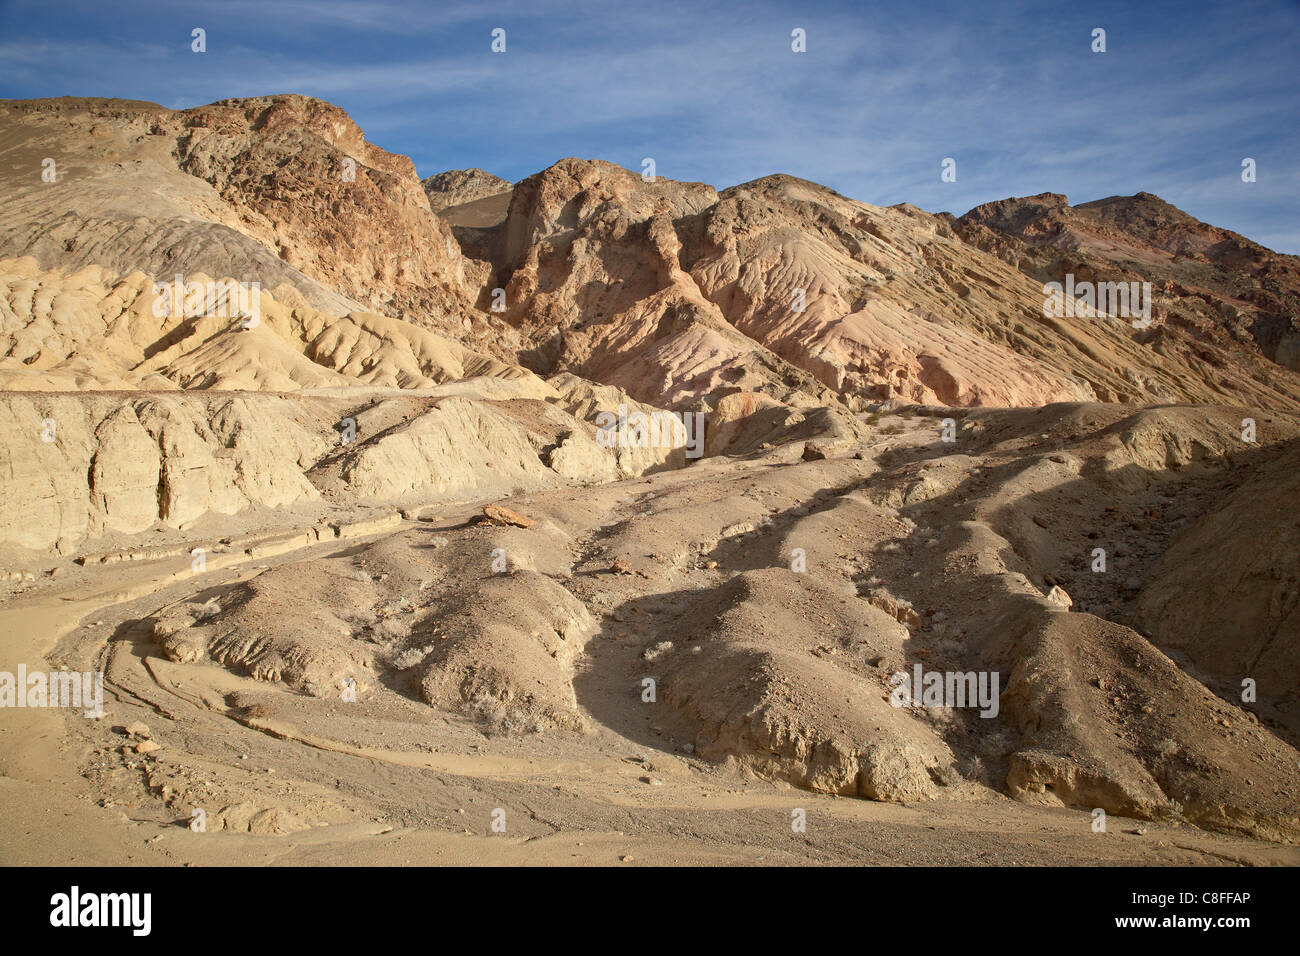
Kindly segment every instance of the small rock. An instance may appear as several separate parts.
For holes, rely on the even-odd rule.
[[[1047,595],[1048,601],[1066,609],[1070,608],[1074,603],[1066,591],[1058,585],[1053,585]]]
[[[483,508],[483,513],[486,518],[494,523],[509,525],[525,528],[531,527],[536,523],[534,519],[529,518],[517,512],[499,505],[488,505]]]

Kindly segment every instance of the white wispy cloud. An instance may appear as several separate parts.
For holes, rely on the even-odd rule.
[[[0,88],[14,95],[114,95],[192,105],[235,96],[294,91],[327,99],[348,110],[374,142],[412,156],[422,173],[472,164],[518,179],[568,155],[598,157],[637,169],[643,156],[654,156],[660,175],[728,185],[777,171],[803,176],[865,201],[962,212],[983,201],[1050,190],[1077,201],[1146,189],[1238,232],[1290,236],[1300,200],[1280,193],[1294,181],[1300,137],[1294,119],[1300,79],[1269,67],[1289,56],[1299,34],[1296,17],[1274,0],[1245,0],[1229,9],[1185,4],[1137,9],[1115,1],[1090,7],[1018,0],[993,12],[957,4],[790,3],[764,0],[742,5],[714,0],[612,6],[596,2],[458,3],[229,0],[219,5],[140,3],[116,21],[81,3],[89,26],[41,30],[41,7],[22,1],[0,12]],[[1233,166],[1253,153],[1263,154],[1259,187],[1249,198],[1233,188]],[[208,53],[189,53],[190,21],[208,29]],[[958,162],[958,182],[941,183],[939,162],[950,155]],[[1108,28],[1108,52],[1090,53],[1091,28]],[[508,53],[490,53],[491,28],[507,29]],[[807,30],[808,53],[790,52],[790,29]]]

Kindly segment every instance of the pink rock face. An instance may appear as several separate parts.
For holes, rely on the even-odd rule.
[[[491,272],[506,283],[507,318],[531,347],[530,361],[539,371],[567,371],[620,386],[640,400],[674,406],[714,400],[736,387],[791,402],[798,392],[815,400],[889,400],[957,406],[1022,406],[1064,401],[1206,401],[1225,384],[1242,396],[1294,408],[1300,394],[1295,377],[1256,374],[1266,355],[1230,347],[1221,316],[1202,316],[1203,301],[1174,285],[1162,285],[1152,318],[1156,328],[1144,338],[1121,319],[1048,315],[1038,260],[1028,244],[1059,233],[1053,218],[1103,222],[1103,212],[1073,212],[1060,195],[1008,201],[985,218],[1011,236],[982,225],[978,210],[960,222],[903,205],[887,209],[851,201],[817,184],[777,175],[716,193],[699,184],[652,181],[607,163],[567,159],[515,186]],[[1159,264],[1171,257],[1115,224],[1070,246],[1084,261],[1074,266],[1081,281],[1133,281],[1146,277],[1116,268],[1118,259]],[[1208,383],[1194,353],[1206,341],[1224,345],[1222,383]],[[1280,331],[1272,348],[1283,357],[1300,353]]]

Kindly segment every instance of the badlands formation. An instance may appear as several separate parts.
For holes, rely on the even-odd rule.
[[[865,204],[784,174],[724,189],[639,175],[606,162],[566,159],[514,185],[475,168],[419,179],[410,160],[371,144],[343,111],[311,98],[272,95],[182,110],[113,99],[0,101],[0,795],[0,859],[12,863],[694,863],[1296,863],[1300,821],[1300,261],[1200,222],[1147,193],[1075,205],[1054,193],[987,204],[960,216]],[[103,673],[102,717],[67,708],[19,707],[3,679],[24,670]],[[1132,314],[1046,306],[1045,285],[1133,283]]]

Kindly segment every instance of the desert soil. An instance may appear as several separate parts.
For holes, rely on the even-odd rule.
[[[1296,846],[1210,832],[1179,822],[1110,817],[1106,833],[1095,833],[1087,809],[1033,805],[966,782],[933,799],[882,802],[804,790],[736,759],[704,759],[692,753],[682,714],[642,700],[641,674],[659,671],[645,655],[689,630],[689,587],[664,587],[663,574],[706,582],[772,566],[780,537],[874,483],[879,498],[891,486],[870,461],[849,457],[803,462],[794,447],[752,460],[708,460],[692,467],[592,488],[527,494],[499,502],[541,522],[530,530],[479,525],[480,503],[440,505],[385,532],[275,553],[213,555],[197,576],[187,556],[80,568],[10,600],[0,613],[6,667],[43,658],[75,670],[102,668],[107,674],[106,714],[97,721],[60,709],[9,710],[0,731],[0,775],[6,823],[0,830],[0,856],[6,864],[148,865],[299,864],[996,864],[1297,864]],[[412,698],[392,673],[363,688],[356,701],[306,694],[207,659],[177,663],[161,651],[152,625],[180,605],[220,601],[251,581],[288,573],[302,588],[276,598],[285,617],[312,619],[313,566],[386,568],[383,548],[432,555],[430,566],[473,563],[508,585],[529,573],[517,565],[547,564],[600,624],[573,662],[576,729],[493,727],[503,716],[437,708]],[[870,452],[937,460],[932,419],[887,418]],[[718,534],[738,496],[761,504],[765,519]],[[485,529],[506,536],[511,571],[492,574]],[[836,551],[869,553],[867,534],[842,517]],[[823,502],[806,515],[781,513],[789,496]],[[538,527],[563,538],[557,562],[555,540],[542,539],[533,558],[525,553]],[[206,833],[189,829],[195,807],[207,812]],[[807,832],[792,832],[794,809],[806,810]],[[505,811],[505,833],[492,832],[493,812]],[[141,755],[133,751],[144,738],[162,745]]]

